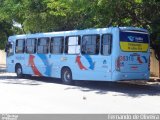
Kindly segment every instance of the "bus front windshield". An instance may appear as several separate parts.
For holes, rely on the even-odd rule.
[[[135,52],[147,52],[149,47],[149,38],[148,33],[136,31],[121,31],[120,34],[120,47],[122,51]]]

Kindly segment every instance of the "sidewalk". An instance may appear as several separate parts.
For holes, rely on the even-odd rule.
[[[150,77],[149,82],[160,82],[160,78],[158,77]]]
[[[0,64],[0,72],[5,72],[6,70],[6,65],[4,64]]]

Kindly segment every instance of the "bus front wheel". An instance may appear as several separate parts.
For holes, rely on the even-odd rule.
[[[69,84],[67,85],[72,84],[73,84],[72,75],[72,73],[70,69],[68,68],[64,68],[63,67],[61,76],[62,82],[65,84]]]
[[[22,68],[21,65],[16,65],[16,73],[18,78],[22,78],[23,76]]]

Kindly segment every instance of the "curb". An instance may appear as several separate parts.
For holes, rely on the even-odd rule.
[[[6,72],[6,69],[4,68],[0,68],[0,73],[5,72]]]
[[[1,64],[0,65],[0,72],[6,72],[6,66]]]
[[[157,78],[151,78],[147,81],[150,82],[160,82],[160,78],[156,77]]]

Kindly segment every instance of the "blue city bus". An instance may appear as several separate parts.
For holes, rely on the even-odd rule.
[[[149,34],[147,30],[141,28],[133,27],[111,27],[107,28],[102,28],[92,29],[78,30],[57,32],[41,33],[9,36],[6,49],[7,55],[7,71],[16,73],[18,77],[23,77],[24,75],[41,76],[47,77],[60,78],[66,84],[71,84],[75,80],[101,81],[107,81],[130,80],[148,80],[150,75],[149,66],[150,59],[149,38]]]

